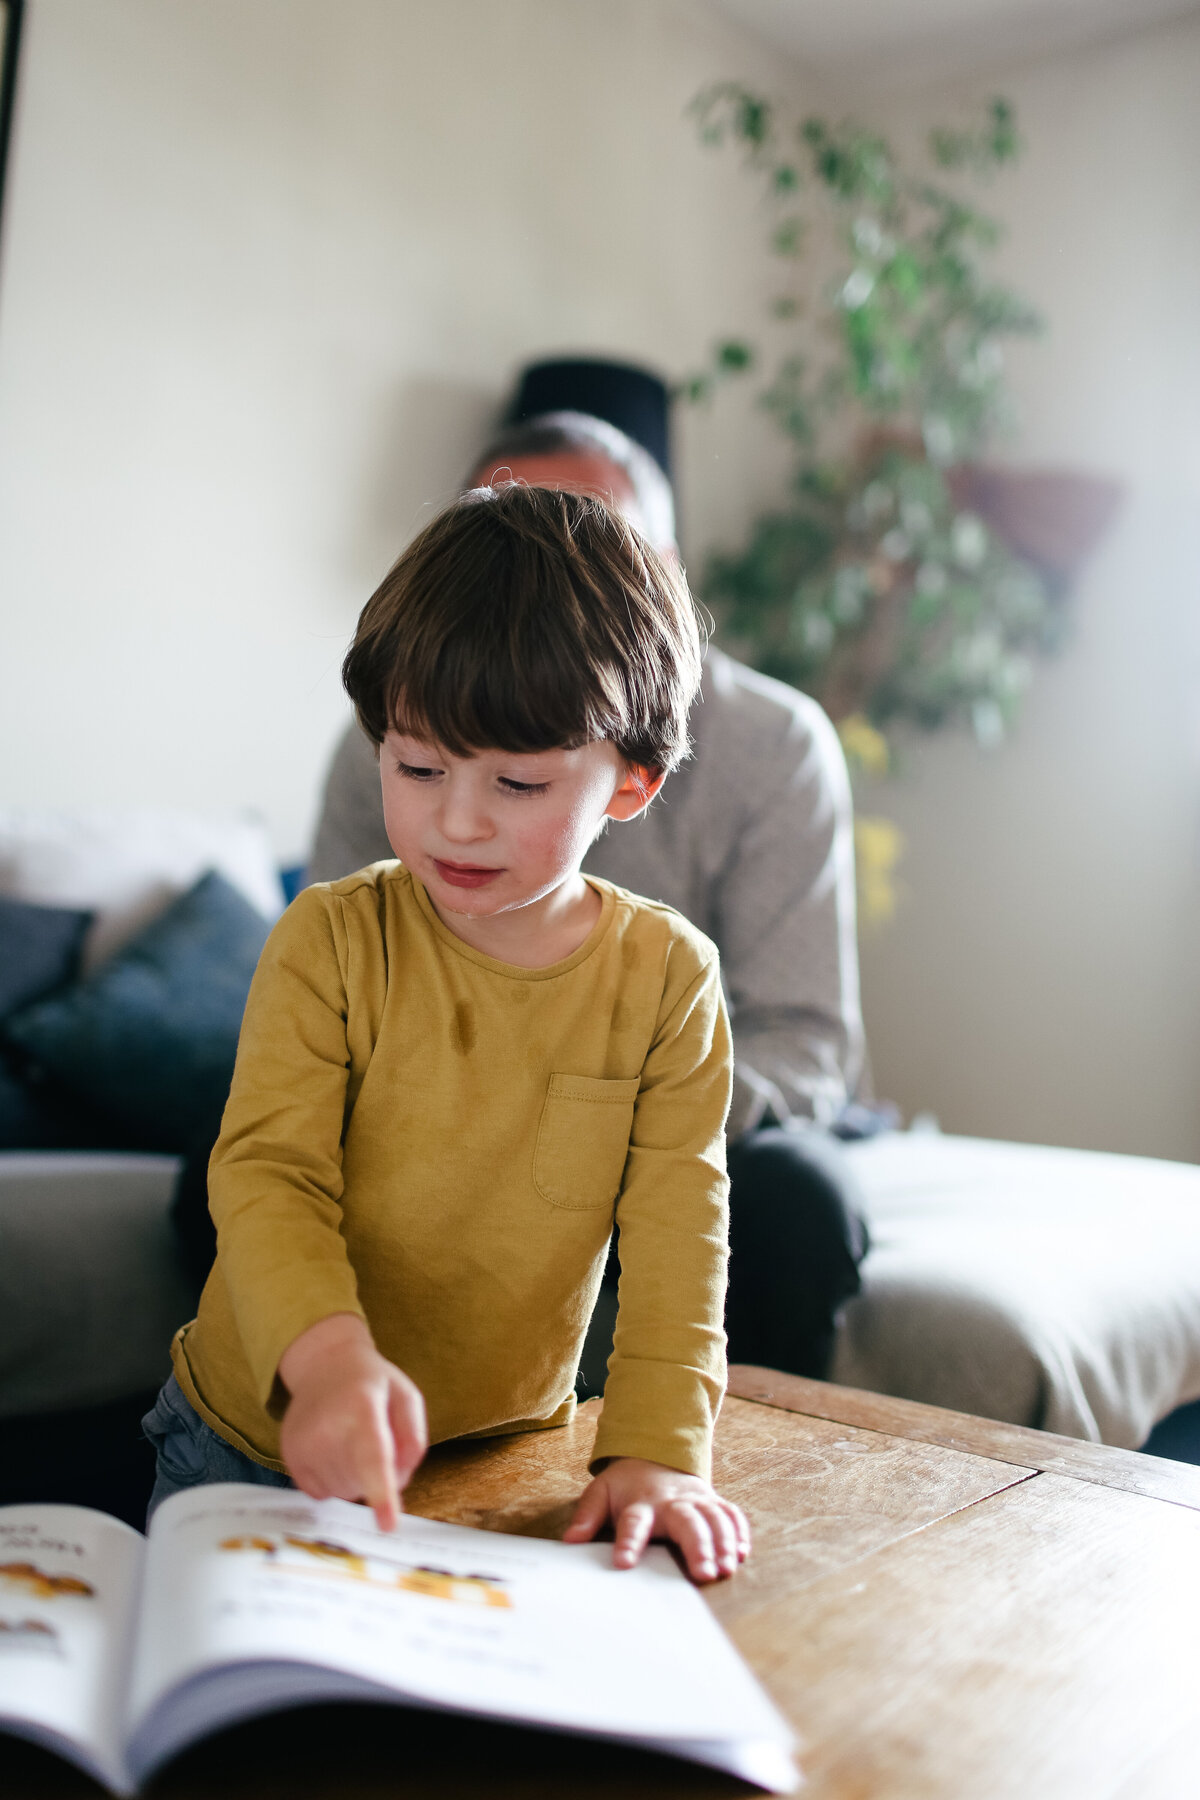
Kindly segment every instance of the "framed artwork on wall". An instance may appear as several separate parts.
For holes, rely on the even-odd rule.
[[[24,0],[0,0],[0,218],[2,216],[8,148],[15,98],[17,69]]]

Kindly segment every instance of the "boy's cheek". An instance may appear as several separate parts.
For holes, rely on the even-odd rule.
[[[419,797],[410,794],[406,788],[400,791],[398,778],[393,778],[391,783],[385,775],[383,786],[383,807],[385,831],[394,853],[404,861],[404,846],[410,853],[419,846],[422,824],[422,811]]]
[[[513,829],[510,840],[515,856],[525,868],[539,871],[572,859],[576,850],[582,822],[577,824],[574,817],[556,814],[548,819],[520,824]]]

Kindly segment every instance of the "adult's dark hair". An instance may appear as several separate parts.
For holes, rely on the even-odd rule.
[[[471,490],[433,521],[411,544],[367,603],[343,665],[343,681],[364,732],[378,744],[390,728],[409,731],[461,756],[485,748],[530,752],[609,739],[627,761],[656,773],[670,771],[688,752],[687,715],[700,683],[701,653],[697,612],[677,562],[662,558],[621,516],[590,495],[517,485]]]
[[[661,552],[675,548],[675,510],[671,484],[652,455],[615,425],[588,414],[566,410],[542,414],[501,427],[470,466],[465,485],[472,485],[475,475],[487,476],[507,459],[552,455],[601,455],[627,475],[650,541]]]

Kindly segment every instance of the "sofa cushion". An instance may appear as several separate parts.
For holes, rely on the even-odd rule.
[[[84,935],[92,919],[91,912],[31,904],[0,895],[0,1019],[76,978]],[[49,1080],[30,1081],[0,1053],[0,1149],[18,1148],[37,1149],[106,1147],[114,1143],[112,1132],[99,1117]]]
[[[165,809],[48,808],[0,806],[0,894],[45,905],[85,908],[97,914],[84,946],[84,969],[92,971],[189,888],[207,870],[216,869],[267,919],[273,922],[285,905],[268,834],[261,820],[245,815],[203,815]]]
[[[92,912],[28,903],[0,894],[0,1019],[74,978],[78,970],[84,935],[92,920]]]
[[[138,1149],[183,1150],[220,1113],[231,1078],[240,1023],[249,984],[269,928],[260,913],[217,872],[211,872],[88,979],[25,1009],[5,1021],[5,1035],[36,1065],[99,1112]]]
[[[0,1418],[97,1404],[154,1388],[169,1372],[169,1346],[174,1330],[192,1315],[195,1297],[180,1268],[169,1222],[169,1206],[179,1166],[174,1158],[113,1153],[33,1154],[0,1153]]]
[[[834,1382],[1094,1441],[1136,1449],[1157,1421],[1200,1394],[1200,1168],[1151,1158],[897,1131],[845,1149],[865,1197],[872,1247],[862,1267],[863,1289],[843,1310],[830,1375]]]

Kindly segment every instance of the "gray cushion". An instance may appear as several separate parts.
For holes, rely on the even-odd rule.
[[[844,1309],[831,1371],[835,1382],[1131,1449],[1143,1443],[1155,1421],[1200,1395],[1200,1167],[1151,1159],[918,1133],[890,1133],[846,1149],[866,1196],[872,1247],[863,1267],[863,1292]]]
[[[155,1387],[169,1371],[169,1343],[175,1329],[194,1313],[194,1296],[181,1273],[167,1213],[179,1165],[174,1157],[106,1152],[42,1153],[0,1152],[0,1417],[96,1404]]]

